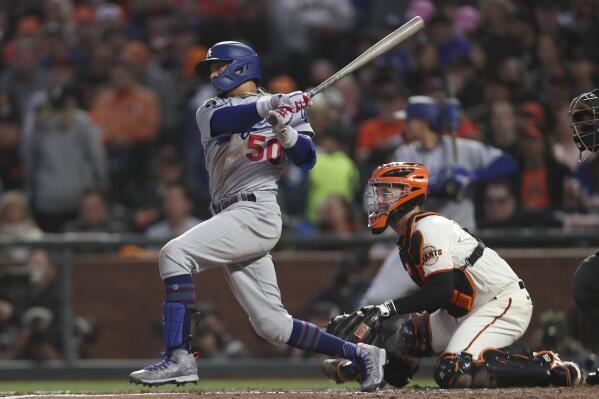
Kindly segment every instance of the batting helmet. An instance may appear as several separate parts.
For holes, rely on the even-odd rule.
[[[441,128],[442,116],[441,110],[439,106],[433,98],[428,96],[413,96],[408,98],[407,106],[405,110],[407,119],[421,119],[427,121],[432,130],[438,131]]]
[[[366,207],[369,217],[369,226],[374,234],[382,233],[386,228],[391,217],[399,218],[421,204],[426,198],[428,190],[428,169],[423,165],[418,163],[394,162],[379,166],[373,172],[369,180],[365,199]]]
[[[208,76],[210,73],[210,65],[215,62],[225,61],[230,63],[217,78],[212,81],[212,85],[220,92],[224,92],[232,90],[246,81],[255,80],[259,82],[261,78],[261,66],[259,56],[252,48],[245,44],[233,41],[225,41],[214,44],[208,51],[205,60],[199,62],[196,66],[196,71],[203,76]]]
[[[570,124],[572,131],[574,141],[581,153],[585,150],[592,152],[599,151],[599,88],[592,91],[586,92],[574,98],[571,103],[569,109],[569,113],[571,120]]]

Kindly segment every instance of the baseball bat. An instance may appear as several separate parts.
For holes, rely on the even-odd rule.
[[[419,31],[424,27],[424,21],[420,16],[416,16],[377,42],[344,67],[331,76],[314,88],[308,92],[312,98],[320,93],[344,77],[370,62],[374,59],[395,47]],[[277,121],[269,119],[269,123],[273,124]]]
[[[344,77],[370,62],[379,56],[387,52],[419,31],[424,27],[424,21],[420,16],[416,16],[377,42],[340,70],[321,83],[315,88],[308,92],[312,97],[320,93]]]

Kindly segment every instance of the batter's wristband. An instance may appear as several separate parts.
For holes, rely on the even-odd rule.
[[[294,128],[290,126],[286,126],[284,129],[279,132],[276,132],[276,135],[283,148],[289,148],[293,147],[296,143],[298,139],[298,132]]]

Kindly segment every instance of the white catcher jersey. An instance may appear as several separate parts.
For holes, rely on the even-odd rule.
[[[479,242],[455,222],[440,215],[429,215],[415,222],[414,232],[418,231],[422,234],[423,272],[424,276],[428,277],[436,273],[457,269],[463,269],[472,285],[475,293],[473,305],[474,309],[486,303],[512,284],[519,281],[518,277],[505,260],[500,257],[495,251],[489,248],[485,248],[483,254],[473,266],[467,267],[465,261],[472,253]]]
[[[243,104],[254,103],[258,100],[258,96],[224,98],[214,97],[203,103],[196,112],[196,121],[201,135],[201,139],[204,151],[206,167],[209,175],[209,188],[211,197],[214,202],[241,191],[277,191],[277,183],[281,174],[284,158],[283,150],[272,128],[264,118],[247,130],[216,137],[211,136],[210,120],[216,110]],[[290,124],[297,132],[314,133],[303,111],[294,114]]]
[[[419,141],[399,146],[392,157],[394,161],[423,163],[429,171],[429,177],[431,184],[436,184],[440,180],[447,176],[447,169],[453,164],[451,136],[441,136],[438,144],[431,150],[424,149]],[[501,150],[474,140],[457,138],[456,143],[458,155],[457,164],[468,170],[476,170],[486,167],[502,154]],[[433,211],[438,212],[457,222],[464,227],[471,230],[475,230],[474,205],[472,199],[467,197],[460,201],[456,201],[429,197],[425,203],[424,208]]]

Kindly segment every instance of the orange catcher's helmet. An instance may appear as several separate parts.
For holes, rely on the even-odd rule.
[[[365,203],[369,218],[369,227],[374,234],[380,234],[386,229],[391,216],[396,217],[402,216],[421,204],[426,199],[428,191],[428,169],[423,165],[418,163],[394,162],[381,165],[374,170],[369,180],[365,199]]]

